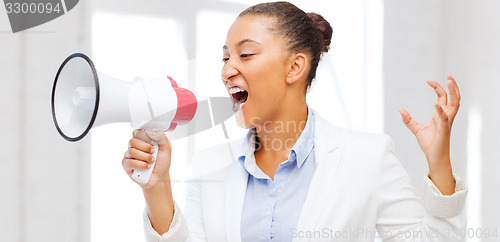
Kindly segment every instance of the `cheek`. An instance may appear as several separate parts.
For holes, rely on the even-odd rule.
[[[252,103],[256,103],[260,108],[265,108],[265,104],[271,102],[275,95],[279,90],[280,88],[278,84],[278,81],[274,78],[270,74],[266,73],[259,74],[255,73],[256,75],[249,82],[250,90],[249,99]]]
[[[269,104],[279,102],[284,93],[285,89],[285,84],[284,77],[281,75],[275,69],[266,73],[268,79],[260,79],[262,80],[259,84],[258,97],[269,103]]]
[[[284,67],[280,60],[271,59],[273,60],[263,61],[258,64],[254,66],[253,70],[251,73],[251,84],[249,81],[249,84],[255,92],[252,92],[256,98],[262,99],[264,100],[269,99],[273,96],[280,93],[284,90],[285,80]]]

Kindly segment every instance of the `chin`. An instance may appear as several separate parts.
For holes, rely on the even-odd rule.
[[[235,118],[238,125],[239,126],[242,128],[247,129],[252,128],[250,124],[245,118],[244,114],[243,114],[242,110],[238,110],[235,115]]]
[[[244,110],[240,109],[235,113],[235,118],[237,123],[241,128],[248,129],[258,126],[261,120],[261,118],[251,114],[252,113],[247,110],[243,111]]]

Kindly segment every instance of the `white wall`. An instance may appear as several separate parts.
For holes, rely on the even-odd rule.
[[[498,149],[500,130],[498,123],[500,116],[498,93],[500,89],[500,2],[493,0],[469,1],[464,0],[454,1],[444,1],[424,0],[420,1],[400,0],[385,0],[384,66],[385,96],[385,131],[393,137],[399,157],[412,176],[415,186],[421,187],[421,175],[428,170],[425,159],[412,135],[402,123],[397,110],[404,107],[412,114],[417,121],[425,122],[429,120],[433,111],[433,104],[436,99],[433,90],[424,83],[427,78],[445,85],[446,74],[451,73],[455,76],[462,94],[461,108],[455,121],[452,136],[452,160],[455,174],[467,179],[470,189],[468,200],[469,218],[469,228],[500,229],[499,209],[500,197],[497,191],[500,184],[497,173],[500,169],[500,153]]]
[[[1,168],[0,185],[0,241],[89,241],[89,164],[89,144],[88,139],[76,144],[64,141],[59,135],[53,125],[50,104],[50,95],[56,71],[64,58],[72,52],[77,51],[86,52],[89,48],[88,13],[85,1],[81,1],[77,7],[62,17],[34,29],[12,34],[4,7],[0,7],[0,101],[2,109],[0,121],[0,125],[4,130],[0,139]]]

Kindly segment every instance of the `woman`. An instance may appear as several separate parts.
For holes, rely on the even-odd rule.
[[[255,5],[242,12],[229,29],[223,51],[222,81],[234,103],[238,125],[249,129],[248,135],[230,146],[218,146],[195,156],[192,161],[211,164],[221,160],[229,161],[228,165],[201,177],[199,181],[190,184],[184,217],[172,198],[169,175],[171,145],[163,133],[144,133],[136,130],[122,163],[126,172],[131,175],[134,169],[144,169],[153,161],[151,139],[161,143],[154,171],[148,184],[142,186],[147,206],[145,213],[146,238],[152,241],[184,241],[189,237],[193,241],[278,241],[325,240],[372,241],[377,235],[385,240],[457,240],[457,229],[464,225],[461,213],[467,191],[462,181],[454,178],[450,162],[449,145],[451,126],[459,106],[460,94],[455,80],[448,74],[449,101],[443,88],[435,82],[427,81],[438,96],[433,119],[425,124],[416,123],[404,109],[400,111],[405,124],[415,135],[422,150],[426,156],[429,167],[423,198],[419,201],[409,183],[409,177],[395,156],[391,140],[387,136],[350,131],[333,126],[324,120],[306,104],[306,93],[314,77],[322,53],[328,52],[332,30],[328,22],[319,15],[312,13],[307,14],[290,3],[276,2]]]

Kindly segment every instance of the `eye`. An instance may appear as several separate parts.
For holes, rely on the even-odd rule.
[[[241,54],[240,57],[243,58],[247,58],[252,56],[255,54]]]
[[[226,63],[229,59],[229,58],[224,57],[223,59],[222,57],[222,62]]]

